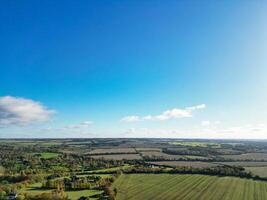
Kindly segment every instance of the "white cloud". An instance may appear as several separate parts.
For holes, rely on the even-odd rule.
[[[173,129],[165,128],[167,129],[147,128],[133,128],[129,129],[124,133],[123,137],[146,138],[193,138],[226,139],[267,139],[267,124],[254,124],[252,125],[235,126],[223,128],[213,127],[206,127],[202,129],[201,128],[193,129]]]
[[[211,125],[211,122],[209,121],[202,121],[201,124],[202,126],[206,127]]]
[[[17,125],[25,125],[39,122],[43,122],[48,121],[55,112],[56,111],[50,110],[45,107],[39,102],[34,101],[30,99],[8,96],[3,96],[5,97],[0,97],[0,126]]]
[[[219,126],[221,123],[221,121],[216,120],[218,121],[213,121],[205,120],[201,122],[201,126],[208,128],[214,127],[212,128]]]
[[[150,115],[143,118],[144,119],[148,120],[163,121],[161,120],[176,119],[181,118],[192,117],[192,115],[191,111],[185,109],[181,109],[173,108],[175,109],[168,110],[159,115],[154,116],[150,116]]]
[[[66,129],[86,129],[90,127],[93,123],[92,121],[86,121],[76,124],[69,125],[64,127]]]
[[[140,121],[140,118],[137,116],[127,116],[123,118],[120,120],[123,122],[133,122]]]
[[[194,106],[185,108],[188,110],[193,110],[202,109],[206,108],[206,105],[205,104],[201,104],[199,105]]]
[[[59,127],[46,127],[39,129],[35,129],[34,132],[35,132],[33,136],[30,137],[35,137],[36,132],[39,132],[38,137],[40,137],[40,133],[44,138],[48,137],[49,138],[53,133],[53,137],[58,138],[82,138],[93,137],[97,137],[100,135],[97,135],[91,132],[91,127],[93,123],[92,121],[86,121],[78,123],[67,125]],[[31,129],[29,129],[28,133],[29,132],[34,131]]]
[[[158,115],[148,115],[143,117],[135,116],[127,116],[121,119],[122,122],[133,122],[149,120],[156,121],[162,121],[171,119],[175,119],[192,117],[192,112],[199,109],[203,109],[207,107],[206,106],[205,104],[200,104],[202,105],[191,106],[193,107],[188,107],[184,109],[175,108],[170,110],[165,111],[162,113]]]

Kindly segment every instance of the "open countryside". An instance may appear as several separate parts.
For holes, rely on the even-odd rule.
[[[266,199],[267,193],[267,182],[263,182],[229,177],[218,177],[198,175],[178,175],[156,174],[145,174],[147,175],[140,174],[136,175],[130,174],[132,175],[123,175],[115,182],[114,187],[116,187],[118,191],[117,200],[137,200],[141,199],[152,200],[152,199],[159,200],[179,199],[180,200],[227,200],[231,199],[236,200],[262,200]]]

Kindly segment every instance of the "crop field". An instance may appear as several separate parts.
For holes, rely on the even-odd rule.
[[[216,152],[226,155],[237,155],[243,153],[240,151],[235,150],[231,149],[219,148],[215,150],[218,151]]]
[[[129,175],[122,175],[119,179],[115,181],[114,186],[118,192],[116,200],[138,200],[142,199],[149,200],[266,200],[267,194],[267,183],[265,182],[255,181],[247,179],[234,178],[230,177],[221,177],[198,175],[181,175],[159,174],[133,174]]]
[[[173,142],[169,142],[169,144],[173,145],[188,146],[196,147],[197,146],[201,147],[214,146],[219,146],[219,144],[214,142],[195,142],[179,141],[175,141]]]
[[[224,165],[235,166],[250,167],[258,167],[267,166],[267,162],[253,162],[240,161],[238,162],[213,162],[215,163]]]
[[[267,166],[263,167],[245,167],[246,171],[252,172],[254,175],[257,175],[261,177],[267,177]]]
[[[98,148],[100,149],[95,149],[89,152],[89,154],[103,154],[116,153],[120,154],[121,153],[136,153],[135,149],[133,148],[106,148],[108,149],[102,148]]]
[[[156,162],[149,162],[149,163],[157,165],[169,166],[174,167],[184,167],[201,168],[207,168],[211,167],[218,166],[218,164],[208,162],[194,161],[160,161]]]
[[[138,152],[151,151],[161,152],[161,149],[159,148],[136,148],[136,149]]]
[[[89,156],[96,159],[100,159],[115,160],[124,160],[122,159],[129,160],[139,160],[143,158],[138,154],[113,154],[109,155],[97,155]]]
[[[154,158],[155,157],[157,158],[168,159],[166,160],[171,159],[177,159],[184,158],[184,156],[180,155],[170,155],[165,153],[153,151],[143,151],[145,152],[141,152],[142,156],[146,156],[150,158]]]
[[[266,160],[267,162],[267,153],[245,153],[247,154],[235,155],[224,155],[223,157],[228,159],[239,160]]]
[[[184,155],[185,158],[192,160],[196,159],[201,160],[209,160],[209,158],[208,157],[200,156],[188,155]]]

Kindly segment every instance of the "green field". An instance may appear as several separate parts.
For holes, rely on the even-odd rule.
[[[251,172],[255,175],[257,175],[261,177],[267,177],[267,166],[263,166],[265,167],[245,167],[246,170]]]
[[[5,170],[4,167],[3,168],[0,164],[0,175],[2,175],[3,174]]]
[[[93,195],[102,193],[104,191],[98,190],[79,190],[77,191],[66,191],[66,192],[68,196],[71,200],[77,200],[79,197],[84,196],[93,196]],[[34,195],[40,194],[43,193],[48,193],[54,191],[51,189],[42,189],[41,187],[41,183],[36,183],[31,185],[26,188],[19,191],[19,194],[28,193]],[[92,199],[94,198],[89,198]]]
[[[220,177],[200,175],[182,175],[160,174],[132,174],[128,175],[123,175],[114,183],[114,187],[118,189],[117,200],[138,200],[142,199],[149,200],[265,200],[267,197],[267,182],[263,182],[237,178],[227,177]]]
[[[88,172],[92,173],[114,173],[119,170],[121,170],[132,169],[134,166],[126,164],[126,165],[115,167],[103,169],[96,170],[90,171]]]
[[[45,159],[54,158],[58,156],[59,154],[58,153],[44,152],[42,153],[35,153],[32,155],[40,155],[40,157]]]

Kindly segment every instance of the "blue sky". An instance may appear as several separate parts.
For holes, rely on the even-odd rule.
[[[204,138],[267,138],[267,63],[266,59],[267,49],[267,3],[261,0],[251,1],[108,1],[35,1],[1,1],[0,11],[0,137],[173,137]],[[187,108],[203,105],[201,109],[191,110]]]

